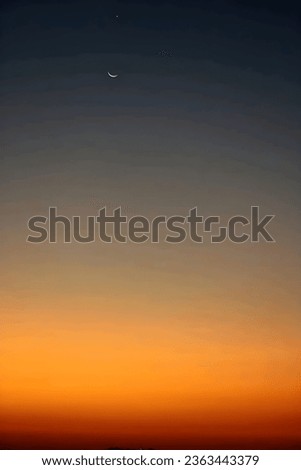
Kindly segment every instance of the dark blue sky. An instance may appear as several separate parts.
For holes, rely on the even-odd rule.
[[[300,31],[298,27],[298,8],[293,2],[183,1],[156,2],[48,1],[5,1],[1,23],[1,99],[4,111],[3,140],[6,150],[0,178],[5,181],[26,172],[28,176],[70,168],[71,163],[87,160],[85,186],[89,191],[89,173],[93,179],[97,172],[91,162],[102,165],[102,174],[108,173],[108,186],[111,178],[108,165],[115,161],[121,178],[125,169],[134,166],[156,166],[158,173],[167,166],[200,173],[201,182],[209,173],[208,192],[216,185],[211,181],[217,168],[222,174],[228,166],[230,174],[237,161],[247,166],[244,171],[231,174],[230,179],[237,177],[238,187],[249,185],[253,178],[262,178],[261,186],[277,192],[280,177],[286,178],[284,186],[290,191],[299,169],[300,79]],[[120,74],[117,80],[108,78],[107,71]],[[219,190],[228,182],[216,182]],[[71,171],[83,171],[73,166]]]

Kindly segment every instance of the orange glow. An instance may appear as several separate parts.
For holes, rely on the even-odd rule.
[[[237,448],[247,442],[277,442],[299,438],[300,400],[300,384],[297,373],[298,341],[292,332],[282,343],[276,341],[279,325],[274,325],[272,333],[264,322],[258,330],[251,319],[243,320],[223,307],[225,322],[210,315],[210,302],[203,302],[203,315],[196,316],[197,307],[190,312],[181,312],[181,306],[174,307],[168,318],[164,307],[152,316],[152,305],[126,309],[129,299],[109,301],[96,299],[88,306],[85,314],[77,312],[85,306],[75,301],[70,301],[69,310],[52,316],[52,309],[36,312],[23,312],[19,323],[7,324],[4,338],[1,344],[1,418],[0,432],[4,439],[13,434],[16,440],[28,439],[34,447],[40,440],[43,447],[58,438],[63,448],[82,444],[87,447],[170,447],[201,446],[201,441],[213,446],[215,442],[225,446],[232,441]]]

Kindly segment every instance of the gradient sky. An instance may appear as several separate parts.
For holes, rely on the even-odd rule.
[[[2,1],[1,30],[1,214],[0,447],[5,448],[236,448],[298,448],[301,440],[300,287],[300,38],[297,7],[292,2],[184,1],[105,2],[87,1],[58,2]],[[249,215],[251,205],[259,205],[263,213],[276,214],[271,227],[276,243],[199,245],[187,241],[180,245],[124,244],[27,244],[27,221],[32,215],[47,215],[49,206],[56,206],[63,215],[95,215],[103,205],[112,210],[120,205],[126,215],[185,215],[196,205],[201,215]],[[116,80],[109,79],[107,71],[120,74]]]

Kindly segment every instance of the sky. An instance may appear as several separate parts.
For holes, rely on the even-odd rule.
[[[198,449],[299,448],[301,439],[300,287],[300,29],[298,8],[293,2],[185,1],[98,2],[88,1],[1,1],[1,141],[0,182],[1,238],[0,447],[6,449],[105,449],[109,448]],[[50,205],[66,216],[94,216],[104,205],[110,210],[120,206],[127,216],[185,215],[195,206],[202,215],[249,215],[252,204],[275,217],[271,226],[276,243],[240,244],[200,245],[187,241],[181,244],[105,244],[98,240],[93,244],[27,243],[27,220],[34,215],[47,215]],[[119,76],[110,79],[108,72]]]

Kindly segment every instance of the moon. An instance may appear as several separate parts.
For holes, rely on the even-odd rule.
[[[117,78],[118,76],[118,74],[112,74],[109,72],[107,72],[109,77],[113,78]]]

